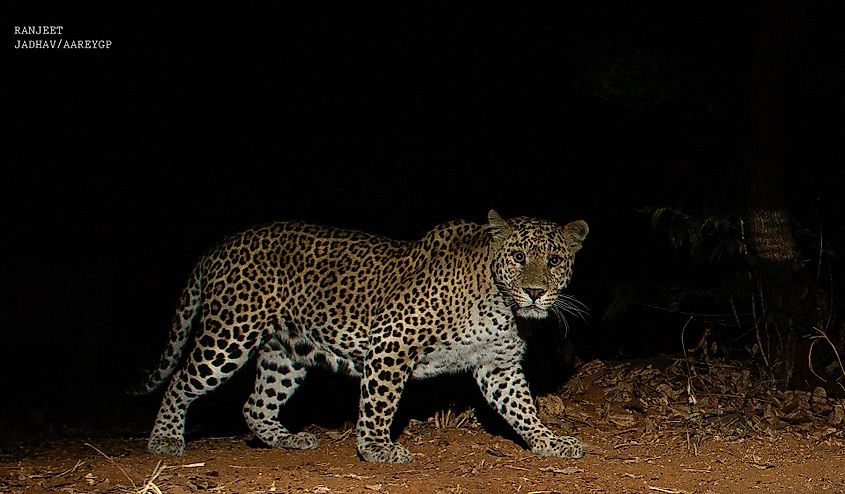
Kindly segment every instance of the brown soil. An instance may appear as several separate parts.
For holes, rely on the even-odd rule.
[[[188,454],[180,459],[147,454],[144,439],[116,438],[49,441],[23,440],[0,448],[0,492],[115,493],[406,493],[546,493],[561,492],[596,493],[845,493],[845,423],[842,399],[827,397],[822,390],[786,393],[756,389],[761,385],[736,366],[712,367],[706,374],[694,373],[692,381],[676,373],[691,369],[676,363],[658,370],[649,365],[586,363],[560,393],[539,399],[542,420],[561,433],[576,433],[591,446],[587,455],[579,460],[537,457],[509,438],[492,434],[471,414],[434,417],[426,422],[411,420],[398,439],[412,451],[415,461],[406,465],[367,464],[357,457],[353,430],[309,427],[322,440],[317,450],[285,451],[250,447],[250,436],[190,440]]]
[[[26,458],[1,464],[0,491],[22,493],[55,492],[164,492],[178,494],[198,492],[244,493],[294,492],[325,493],[392,493],[421,492],[440,493],[498,492],[719,493],[755,492],[845,493],[845,442],[842,438],[792,435],[769,439],[710,440],[695,450],[678,438],[641,442],[634,434],[603,431],[585,426],[580,434],[593,448],[581,461],[536,457],[514,443],[474,428],[446,430],[427,428],[403,436],[402,441],[414,452],[414,462],[407,465],[368,464],[356,458],[354,437],[332,438],[329,431],[320,431],[321,447],[306,452],[248,448],[243,437],[207,439],[193,442],[185,458],[164,458],[146,453],[144,441],[136,439],[100,441],[94,444],[81,440],[26,452]]]

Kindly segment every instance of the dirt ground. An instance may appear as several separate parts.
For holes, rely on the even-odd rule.
[[[337,429],[308,426],[322,441],[317,450],[287,451],[257,447],[250,435],[189,440],[189,453],[180,459],[147,454],[145,439],[113,437],[52,440],[25,438],[0,446],[0,492],[29,493],[315,493],[593,493],[845,493],[845,400],[825,396],[823,392],[753,392],[759,385],[741,368],[727,366],[690,376],[685,365],[662,367],[587,363],[561,392],[539,398],[541,418],[559,433],[575,433],[590,445],[587,456],[578,460],[537,457],[511,438],[498,432],[470,410],[455,415],[441,413],[427,420],[411,420],[397,439],[413,452],[414,462],[404,465],[367,464],[356,457],[354,432],[349,425]]]
[[[199,492],[242,493],[473,493],[552,493],[557,492],[626,493],[745,493],[750,492],[845,493],[845,442],[842,438],[790,435],[772,439],[752,438],[707,441],[695,450],[678,438],[641,442],[634,433],[604,431],[589,427],[580,429],[581,437],[592,445],[584,459],[571,460],[537,457],[511,441],[474,428],[443,430],[424,428],[403,435],[401,441],[412,449],[415,461],[406,465],[369,464],[357,459],[353,434],[339,434],[335,431],[318,431],[322,446],[311,451],[287,451],[249,448],[244,437],[218,438],[194,441],[184,459],[164,458],[146,453],[144,440],[135,439],[89,442],[83,440],[56,444],[34,451],[25,451],[25,458],[1,464],[0,491],[19,493],[58,492],[162,492],[180,494]]]

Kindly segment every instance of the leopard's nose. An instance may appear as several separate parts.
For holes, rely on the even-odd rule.
[[[541,288],[523,288],[523,291],[529,296],[532,301],[535,301],[544,295],[547,289]]]

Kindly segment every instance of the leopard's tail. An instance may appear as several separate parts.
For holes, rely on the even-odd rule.
[[[201,262],[195,266],[187,283],[182,292],[178,306],[172,320],[168,344],[160,357],[160,361],[157,367],[146,376],[140,384],[134,385],[127,390],[128,394],[137,395],[148,394],[155,390],[168,380],[180,362],[185,347],[191,335],[192,324],[198,312],[201,301],[202,271],[203,271]]]

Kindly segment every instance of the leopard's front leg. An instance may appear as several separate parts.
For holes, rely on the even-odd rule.
[[[522,369],[518,363],[508,366],[492,364],[485,364],[474,369],[473,374],[486,400],[528,444],[533,453],[545,456],[554,456],[566,458],[580,458],[584,455],[585,447],[577,438],[569,436],[558,436],[541,423]]]
[[[402,347],[400,339],[388,339],[371,343],[371,348],[366,357],[361,382],[361,390],[357,428],[357,446],[359,454],[365,461],[392,463],[409,463],[412,459],[411,453],[403,446],[390,440],[390,430],[400,397],[412,369],[408,350]]]

